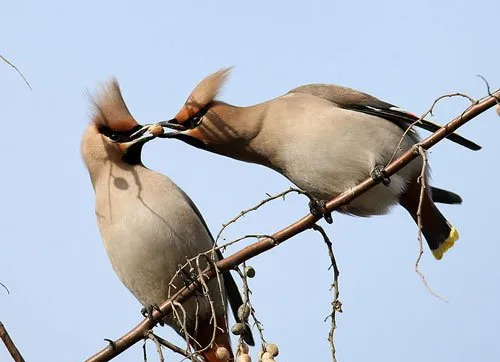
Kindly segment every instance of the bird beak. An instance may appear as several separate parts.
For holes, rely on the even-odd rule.
[[[157,122],[158,123],[148,124],[143,126],[129,137],[126,142],[130,144],[142,143],[143,144],[155,138],[169,138],[180,139],[198,148],[207,150],[211,150],[205,142],[190,133],[194,130],[181,124],[174,118],[170,120]],[[172,129],[172,132],[165,132],[164,128]]]
[[[176,118],[174,118],[167,121],[163,121],[156,123],[160,126],[175,130],[179,131],[183,131],[188,130],[188,128],[181,124],[180,124]]]
[[[153,125],[144,125],[138,130],[129,136],[126,140],[114,141],[116,143],[125,143],[130,145],[139,144],[144,144],[153,139],[157,137],[156,136],[150,132],[150,127]]]
[[[144,144],[156,138],[156,136],[150,133],[146,129],[146,132],[144,133],[139,137],[130,142],[133,144],[137,144],[139,143]]]
[[[155,123],[145,125],[131,135],[126,142],[135,143],[139,142],[144,144],[155,138],[171,138],[176,135],[184,131],[188,130],[188,128],[178,123],[178,122],[175,118],[167,121],[162,121]],[[159,127],[171,129],[176,130],[173,132],[151,131],[154,126]]]

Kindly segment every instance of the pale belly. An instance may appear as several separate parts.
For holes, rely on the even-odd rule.
[[[319,199],[328,201],[343,192],[348,191],[369,177],[376,165],[386,166],[393,157],[396,152],[396,156],[413,146],[414,140],[405,135],[398,152],[396,151],[404,132],[398,127],[387,121],[363,114],[360,120],[351,117],[360,115],[354,112],[339,110],[352,119],[332,127],[332,118],[327,115],[323,118],[318,117],[312,122],[303,123],[299,128],[300,121],[291,122],[285,127],[281,129],[285,134],[283,138],[287,140],[273,153],[273,167],[284,175],[297,186]],[[408,183],[419,175],[421,168],[421,161],[417,159],[390,178],[391,182],[389,186],[379,184],[338,211],[361,216],[377,215],[387,213],[391,206],[397,204]]]
[[[190,259],[212,248],[212,239],[199,218],[178,192],[169,189],[168,205],[158,202],[158,190],[143,191],[139,198],[137,193],[130,189],[124,192],[111,184],[110,189],[104,191],[108,202],[101,204],[96,210],[99,226],[110,261],[119,278],[143,306],[161,304],[178,291],[190,277],[179,271],[179,266],[183,265]],[[193,297],[182,304],[187,316],[185,322],[188,329],[194,326],[197,310],[199,320],[211,317],[210,307],[208,299]],[[210,296],[215,302],[219,313],[223,313],[223,300],[225,296],[221,295],[219,287],[214,280],[209,286],[211,290]],[[181,327],[170,320],[165,321],[177,330]],[[206,265],[205,259],[200,258],[200,266],[203,270]],[[196,262],[193,262],[194,271],[196,272]]]

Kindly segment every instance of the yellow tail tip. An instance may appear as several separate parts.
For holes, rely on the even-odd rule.
[[[444,253],[448,250],[454,245],[455,241],[459,239],[459,234],[457,230],[453,227],[452,228],[448,237],[437,249],[433,250],[431,250],[435,258],[438,260],[442,259]]]

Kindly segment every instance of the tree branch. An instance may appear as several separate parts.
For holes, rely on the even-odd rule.
[[[0,322],[0,338],[4,343],[7,349],[15,362],[23,362],[25,361],[19,351],[10,337],[2,322]]]
[[[216,276],[215,268],[211,267],[205,270],[203,276],[198,276],[198,280],[193,282],[179,290],[175,295],[160,306],[161,313],[153,310],[153,319],[146,318],[134,328],[111,344],[88,359],[87,362],[108,361],[144,338],[148,331],[155,326],[154,320],[159,320],[171,312],[173,302],[181,303],[189,298],[197,289],[201,287],[200,278],[203,277],[208,280]],[[488,109],[495,106],[500,95],[500,90],[497,91],[471,105],[460,115],[392,162],[385,168],[385,172],[388,177],[394,174],[414,159],[420,156],[419,147],[427,150],[453,132],[458,128]],[[273,248],[301,232],[311,228],[320,218],[309,214],[296,222],[268,237],[261,239],[226,258],[215,263],[220,272],[230,270],[247,260]],[[327,210],[331,212],[347,204],[376,185],[378,183],[372,178],[368,178],[357,186],[333,199],[326,204]]]

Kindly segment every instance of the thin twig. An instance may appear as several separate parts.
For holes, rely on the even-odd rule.
[[[418,178],[418,181],[421,185],[420,189],[419,202],[417,210],[417,225],[418,231],[419,251],[418,256],[415,263],[415,272],[419,275],[421,279],[428,291],[430,293],[439,299],[447,303],[448,303],[445,299],[433,290],[429,285],[424,275],[420,270],[419,266],[423,253],[422,221],[422,208],[425,195],[427,191],[426,178],[426,171],[428,162],[426,153],[424,149],[419,145],[417,145],[418,154],[422,157],[422,167],[420,175]]]
[[[214,247],[216,246],[218,241],[221,237],[221,235],[226,228],[230,225],[234,223],[242,217],[249,213],[258,209],[262,206],[269,202],[279,198],[283,198],[284,199],[286,195],[290,193],[295,192],[299,194],[305,193],[299,189],[290,187],[289,189],[276,195],[267,194],[268,198],[263,200],[256,205],[250,208],[243,210],[236,216],[227,222],[223,224],[216,237]]]
[[[25,361],[21,354],[15,345],[2,322],[0,322],[0,339],[2,340],[10,354],[15,362],[23,362]]]
[[[247,263],[243,262],[243,271],[238,267],[236,270],[242,280],[243,288],[243,296],[244,302],[243,300],[244,305],[249,308],[252,318],[254,322],[254,326],[257,328],[261,342],[261,347],[262,345],[263,351],[267,343],[264,337],[264,329],[263,325],[257,317],[255,310],[252,303],[250,299],[251,291],[248,284],[248,280],[247,276],[244,271]],[[241,322],[245,323],[248,321],[243,321]]]
[[[210,291],[206,282],[210,278],[206,278],[206,277],[201,268],[199,260],[199,255],[196,259],[196,267],[198,272],[199,280],[201,283],[204,296],[207,300],[209,304],[211,312],[211,321],[213,324],[213,330],[210,342],[205,346],[200,346],[203,347],[196,352],[200,353],[212,347],[215,340],[217,334],[217,330],[221,328],[217,324],[217,317],[215,309],[215,305],[210,295]],[[220,274],[216,272],[216,277]]]
[[[154,333],[151,332],[146,336],[150,339],[155,343],[160,362],[164,362],[165,361],[162,350],[162,344]],[[166,341],[165,341],[165,342],[169,343]]]
[[[407,127],[402,136],[391,158],[387,163],[388,166],[394,159],[399,151],[401,151],[401,145],[405,138],[408,133],[412,131],[415,126],[420,123],[429,115],[434,116],[433,111],[437,104],[442,100],[446,98],[460,97],[468,99],[473,106],[477,101],[468,95],[463,93],[457,93],[446,94],[441,96],[434,100],[430,108],[424,113],[416,120]],[[489,93],[490,97],[492,95]]]
[[[497,105],[500,105],[500,97],[496,97],[491,93],[491,89],[489,83],[485,77],[481,75],[476,75],[481,79],[482,79],[485,84],[487,89],[488,95],[494,97],[496,99]]]
[[[319,220],[319,216],[309,214],[304,217],[272,235],[272,237],[262,239],[217,262],[217,266],[221,272],[234,269],[238,265],[249,259],[267,251],[279,245],[297,234],[310,228]],[[453,132],[458,128],[496,104],[496,97],[500,97],[500,90],[496,90],[492,95],[484,98],[469,107],[465,111],[421,142],[418,145],[427,150]],[[142,339],[146,331],[152,328],[155,322],[148,318],[144,320],[123,336],[116,340],[113,348],[108,346],[89,358],[86,362],[108,361]],[[350,202],[379,183],[369,176],[367,179],[351,189],[334,198],[326,204],[327,211],[334,211]],[[161,312],[153,311],[153,319],[158,320],[170,313],[173,301],[182,302],[186,300],[201,287],[201,281],[197,280],[178,290],[172,298],[164,302],[160,307]],[[415,148],[411,148],[400,156],[384,169],[386,176],[390,177],[416,158],[420,156],[418,152],[415,152]],[[216,276],[215,270],[209,266],[203,273],[205,278],[209,279]]]
[[[215,248],[211,250],[206,252],[206,254],[211,252],[212,254],[213,250],[218,250],[225,251],[227,247],[237,243],[243,240],[251,238],[261,239],[264,238],[271,238],[272,236],[265,234],[248,234],[233,240],[232,241],[222,245],[218,246]]]
[[[336,260],[333,250],[333,246],[328,236],[323,228],[317,224],[312,225],[312,229],[319,232],[322,236],[327,247],[331,263],[329,269],[332,268],[333,270],[333,282],[330,289],[331,291],[333,289],[332,311],[325,321],[329,318],[331,319],[331,325],[328,336],[328,340],[330,344],[332,359],[333,362],[337,362],[336,355],[336,350],[334,340],[334,334],[337,326],[336,323],[336,312],[342,313],[342,304],[339,298],[339,274],[340,274]]]
[[[10,292],[8,288],[2,283],[0,281],[0,286],[1,286],[6,290],[9,295],[10,293]]]
[[[22,78],[30,90],[32,90],[32,88],[31,86],[23,74],[14,64],[4,57],[5,56],[0,55],[0,59],[1,59],[15,70]]]
[[[153,338],[163,346],[173,351],[174,352],[184,356],[188,358],[191,358],[192,354],[187,351],[168,341],[159,336],[151,331],[148,334],[148,338],[153,339]]]

